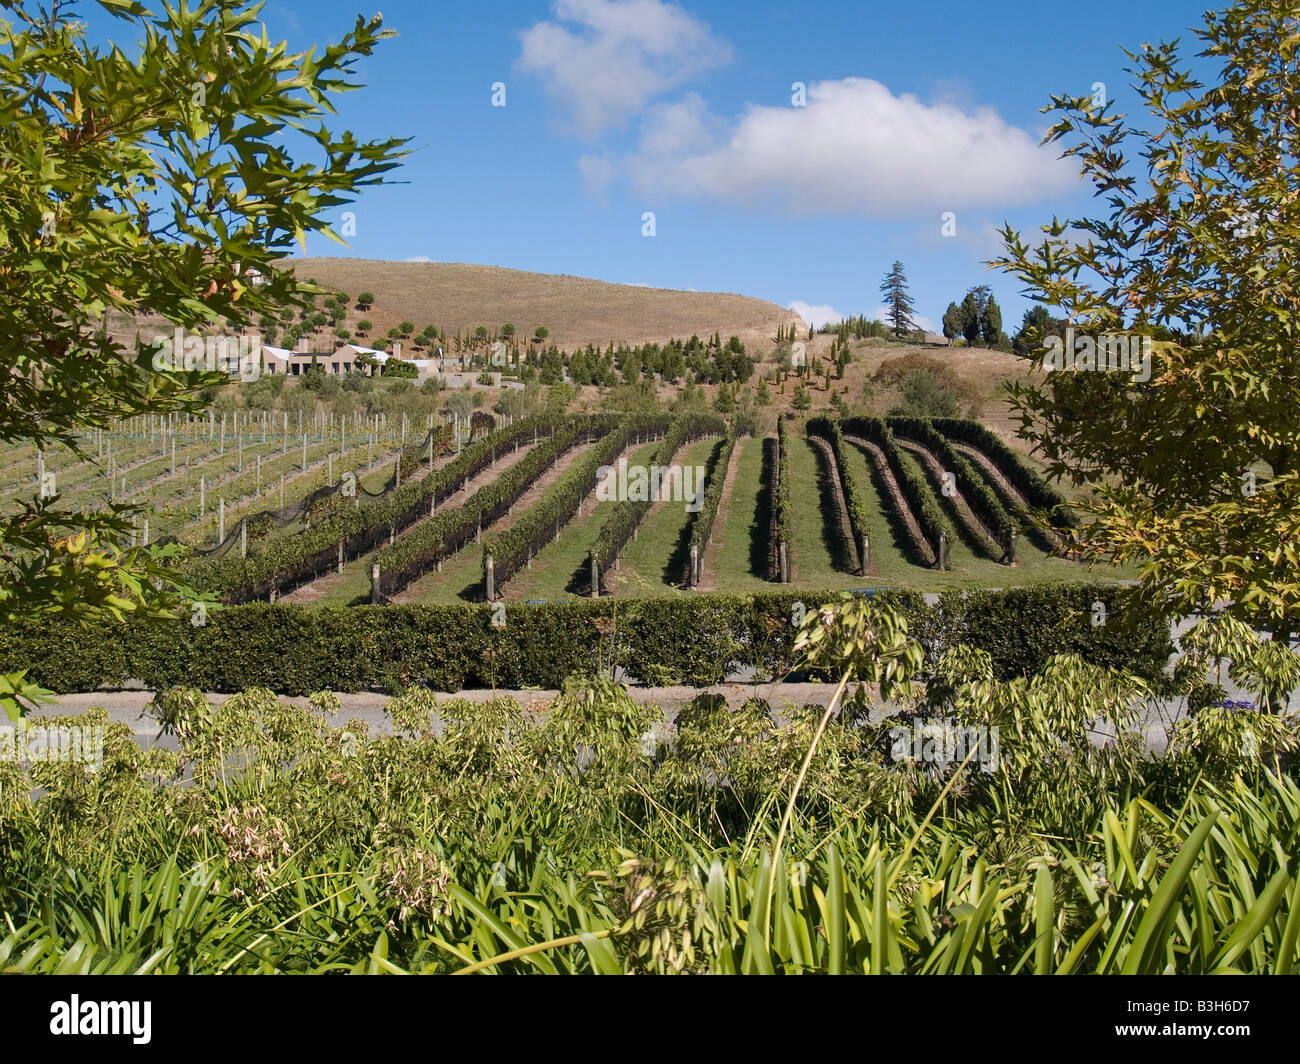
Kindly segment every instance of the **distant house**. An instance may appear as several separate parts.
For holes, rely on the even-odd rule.
[[[356,360],[364,354],[380,367],[391,357],[401,357],[401,344],[395,344],[392,355],[381,350],[352,344],[344,344],[329,352],[314,352],[306,350],[292,351],[263,344],[263,371],[271,374],[282,373],[289,376],[300,376],[308,371],[314,361],[326,374],[341,375],[357,372],[372,373],[371,368],[364,365],[358,366]],[[412,361],[421,376],[427,374],[435,364],[433,359],[416,359]]]
[[[300,376],[308,371],[314,362],[326,373],[337,375],[348,374],[355,370],[356,351],[348,345],[344,345],[331,352],[314,352],[303,350],[294,351],[262,345],[264,372]]]
[[[402,358],[401,344],[397,341],[394,345],[392,354],[380,350],[344,345],[344,348],[349,349],[356,353],[364,353],[370,356],[381,368],[390,357]],[[418,374],[423,377],[430,371],[434,364],[434,359],[404,359],[415,365]]]

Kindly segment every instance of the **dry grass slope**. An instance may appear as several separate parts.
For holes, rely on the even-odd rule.
[[[794,312],[760,299],[725,293],[690,292],[613,284],[574,276],[533,273],[499,267],[448,263],[412,263],[342,258],[308,258],[291,260],[296,273],[354,297],[366,289],[376,295],[376,305],[364,315],[373,321],[378,336],[404,319],[467,335],[480,325],[495,329],[510,321],[521,336],[531,336],[538,325],[548,328],[551,340],[564,347],[625,342],[631,344],[721,332],[724,338],[734,333],[747,342],[773,338],[779,325],[801,321]]]

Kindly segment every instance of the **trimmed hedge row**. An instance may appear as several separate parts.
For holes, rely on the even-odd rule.
[[[837,592],[785,592],[752,596],[708,594],[635,600],[577,599],[563,603],[505,606],[505,627],[493,627],[493,608],[485,604],[316,608],[258,603],[210,611],[207,625],[126,623],[82,630],[71,623],[41,618],[0,629],[0,673],[27,669],[29,680],[61,693],[119,689],[132,679],[153,690],[181,684],[224,693],[262,685],[288,696],[320,691],[393,691],[420,684],[445,691],[496,686],[558,688],[567,676],[620,663],[635,680],[654,684],[715,683],[752,667],[764,677],[785,676],[796,663],[792,648],[797,603],[808,609],[837,600]],[[931,608],[917,592],[882,589],[874,597],[902,612],[931,657],[961,642],[989,651],[1002,680],[1034,671],[1055,653],[1076,653],[1094,664],[1121,667],[1150,678],[1159,677],[1172,650],[1167,624],[1125,617],[1126,588],[1113,585],[1042,585],[1000,592],[947,593]],[[1091,625],[1091,603],[1107,602],[1110,623],[1098,628]]]
[[[228,603],[248,602],[294,586],[336,562],[339,542],[344,544],[344,558],[353,558],[377,548],[390,533],[399,532],[427,515],[431,496],[449,494],[456,486],[492,464],[498,452],[530,436],[548,436],[563,422],[553,417],[534,417],[520,421],[476,443],[466,446],[453,462],[417,481],[409,482],[373,501],[346,506],[335,514],[297,534],[267,539],[261,549],[245,559],[229,555],[219,560],[191,560],[184,569],[196,587],[218,593]]]
[[[886,422],[892,430],[926,447],[955,478],[958,489],[973,512],[994,534],[996,541],[991,549],[984,541],[985,536],[976,537],[979,544],[995,561],[1004,558],[1012,535],[1019,531],[1019,523],[1008,514],[993,489],[969,461],[954,448],[949,440],[936,431],[930,419],[906,417],[890,417]]]
[[[846,461],[842,429],[837,420],[818,417],[808,421],[808,432],[822,436],[831,446],[838,469],[854,542],[849,545],[851,555],[859,557],[860,565],[863,560],[859,555],[860,545],[864,538],[869,540],[871,532],[867,494]]]
[[[648,498],[644,501],[622,500],[617,502],[601,528],[590,551],[601,572],[614,563],[652,506],[654,500]],[[651,467],[669,467],[680,449],[688,443],[703,437],[722,435],[726,430],[726,423],[715,415],[689,414],[674,418],[665,436],[651,458]]]
[[[438,562],[452,555],[477,535],[480,529],[497,520],[563,455],[590,433],[600,438],[615,428],[617,419],[606,417],[591,421],[574,420],[562,426],[549,438],[533,447],[524,458],[477,491],[460,505],[427,519],[375,555],[374,560],[380,567],[380,590],[385,595],[392,595],[420,577]]]
[[[611,464],[628,445],[634,435],[658,436],[668,432],[671,422],[667,415],[630,415],[619,418],[617,424],[593,449],[583,456],[510,528],[487,537],[483,544],[484,571],[489,554],[493,559],[497,591],[544,545],[558,535],[558,531],[577,513],[583,500],[596,486],[600,466]]]
[[[933,423],[936,429],[951,439],[970,444],[985,453],[1014,487],[1036,508],[1047,511],[1057,521],[1069,527],[1079,528],[1080,521],[1063,494],[1050,484],[994,432],[978,422],[956,419],[934,419]]]
[[[899,447],[890,428],[883,419],[876,417],[854,417],[840,421],[842,431],[867,439],[881,448],[895,479],[925,538],[930,545],[937,563],[939,556],[939,539],[941,534],[951,537],[951,531],[945,516],[936,502],[924,477],[903,460]]]

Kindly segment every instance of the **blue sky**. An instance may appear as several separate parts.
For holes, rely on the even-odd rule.
[[[1011,332],[1027,306],[1014,281],[981,265],[999,249],[992,229],[1006,220],[1023,229],[1089,209],[1090,191],[1052,149],[1037,146],[1048,119],[1040,111],[1052,93],[1090,94],[1100,81],[1120,111],[1133,113],[1136,101],[1122,48],[1179,36],[1189,43],[1206,5],[1172,0],[1093,0],[1085,5],[1028,6],[1020,2],[877,4],[826,0],[812,5],[644,0],[493,0],[479,4],[386,0],[384,23],[399,33],[359,68],[366,89],[339,97],[340,122],[363,137],[410,136],[416,149],[390,187],[368,190],[354,206],[356,231],[346,251],[320,236],[309,239],[308,254],[468,262],[666,287],[744,293],[788,306],[830,308],[841,314],[876,313],[880,279],[895,258],[906,264],[919,314],[936,327],[946,305],[977,283],[991,283]],[[269,34],[299,46],[336,39],[358,14],[352,2],[270,2],[263,11]],[[956,214],[956,237],[940,236],[945,211]],[[493,83],[505,83],[506,107],[492,107]],[[792,106],[795,82],[807,85],[806,107]],[[655,214],[655,236],[642,236],[645,211]]]

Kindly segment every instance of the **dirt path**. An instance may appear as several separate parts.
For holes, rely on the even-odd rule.
[[[700,580],[696,590],[704,592],[716,591],[716,571],[718,558],[730,513],[730,504],[742,450],[745,440],[739,439],[733,449],[726,470],[717,514],[700,563]]]
[[[951,489],[952,493],[945,498],[970,536],[996,561],[1004,556],[1004,548],[999,545],[997,538],[975,513],[954,482]],[[937,457],[924,445],[895,435],[898,444],[918,457],[926,467],[933,479],[941,483],[946,471]]]
[[[990,478],[1017,515],[1027,519],[1032,511],[1030,503],[1008,479],[990,457],[974,446],[963,442],[951,441],[954,448],[976,463],[986,475]],[[1049,543],[1053,549],[1060,547],[1063,542],[1060,536],[1049,530],[1035,527],[1031,529]]]
[[[433,513],[437,514],[452,506],[460,506],[475,492],[522,459],[532,444],[507,452],[498,458],[496,463],[482,470],[453,493],[438,500]],[[278,601],[291,604],[309,604],[329,595],[334,590],[351,579],[349,572],[339,573],[336,567],[325,575],[298,587],[291,592],[280,597]],[[364,565],[372,551],[347,561],[346,566]],[[408,526],[399,536],[422,525],[430,517],[426,516]],[[425,466],[425,476],[431,471]],[[455,458],[454,454],[447,459]]]
[[[892,505],[904,524],[914,546],[929,565],[933,566],[937,561],[936,547],[931,546],[925,538],[917,521],[899,487],[883,450],[876,444],[866,439],[845,434],[844,439],[865,451],[871,460],[881,480],[886,486]]]
[[[506,514],[484,529],[491,528],[493,532],[508,530],[526,510],[535,504],[545,492],[584,454],[595,444],[583,441],[561,455],[538,478],[534,480]],[[390,604],[402,604],[418,602],[443,580],[443,574],[436,569],[424,574],[401,591],[389,597]],[[457,557],[476,545],[468,544],[452,558]]]
[[[811,432],[807,438],[821,453],[827,464],[832,494],[835,504],[836,516],[842,543],[846,549],[844,558],[851,559],[856,572],[861,572],[861,560],[854,538],[843,491],[843,483],[833,449],[829,441]]]

